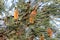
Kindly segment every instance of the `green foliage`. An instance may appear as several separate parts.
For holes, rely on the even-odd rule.
[[[31,5],[29,5],[29,2],[27,3],[24,2],[24,0],[19,0],[19,3],[17,4],[17,8],[21,9],[19,10],[19,19],[17,21],[16,20],[14,20],[12,16],[9,17],[6,17],[7,19],[4,20],[8,20],[5,23],[7,25],[7,28],[6,28],[6,33],[5,33],[8,37],[11,40],[26,40],[26,32],[25,32],[26,30],[25,29],[30,28],[28,30],[32,30],[28,32],[27,33],[29,33],[28,35],[30,36],[28,38],[32,35],[34,35],[36,37],[37,36],[40,37],[41,34],[44,34],[44,36],[46,40],[58,40],[58,38],[50,38],[48,37],[47,31],[46,31],[48,27],[52,28],[52,25],[49,22],[50,21],[50,17],[48,16],[53,15],[56,16],[56,15],[60,15],[60,12],[59,11],[60,11],[60,8],[59,7],[60,4],[59,5],[56,5],[56,3],[52,4],[50,6],[48,6],[47,5],[43,7],[43,9],[41,11],[37,9],[37,14],[35,18],[35,23],[34,24],[31,24],[29,23],[29,16],[30,16],[31,11],[35,8],[31,6]],[[24,32],[22,34],[18,36],[16,34],[17,31],[19,31],[19,30],[21,31]],[[0,10],[3,10],[2,6],[5,7],[2,5],[2,2],[0,7],[1,9]],[[43,0],[43,2],[47,2],[48,0]],[[36,2],[40,1],[40,0],[36,0]],[[58,13],[57,10],[59,10]],[[22,29],[24,30],[22,31]],[[21,3],[20,2],[21,1]],[[26,26],[28,26],[26,27]],[[28,6],[28,7],[27,7]],[[21,11],[20,11],[21,10]],[[60,34],[59,34],[60,35]],[[58,35],[57,36],[58,36]]]
[[[2,11],[4,10],[4,0],[0,0],[0,14],[1,12]]]

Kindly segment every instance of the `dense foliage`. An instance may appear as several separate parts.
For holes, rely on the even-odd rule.
[[[36,0],[32,4],[31,1],[28,1],[27,3],[24,0],[19,0],[19,2],[18,2],[14,5],[11,6],[11,9],[8,10],[7,12],[8,12],[9,15],[9,10],[11,10],[12,8],[16,8],[14,9],[14,12],[12,12],[13,16],[11,15],[11,16],[9,16],[8,15],[2,19],[1,20],[4,20],[6,26],[7,26],[6,28],[1,28],[1,30],[0,30],[0,36],[2,36],[2,38],[6,39],[6,40],[45,40],[46,39],[46,40],[59,40],[60,39],[60,33],[57,34],[56,32],[57,30],[54,29],[55,26],[52,26],[52,24],[50,24],[50,20],[53,20],[50,16],[54,15],[53,16],[60,17],[56,15],[60,15],[60,4],[59,1],[54,1],[54,2],[52,1],[53,3],[49,5],[48,2],[51,2],[47,0],[46,1],[43,0],[43,1],[40,0]],[[1,3],[0,10],[3,10],[5,8],[3,4],[5,2]],[[44,3],[44,6],[42,6],[38,4],[40,2]],[[52,36],[55,34],[55,37]],[[42,7],[41,9],[40,7]],[[6,10],[4,10],[6,12]],[[2,11],[0,11],[2,13]],[[38,37],[38,39],[36,37]],[[3,9],[2,6],[3,6]],[[45,4],[45,3],[47,3]],[[3,36],[5,36],[3,37]],[[35,3],[35,4],[34,3]],[[33,4],[34,4],[34,5]],[[43,5],[43,4],[42,4]],[[7,13],[6,13],[7,14]],[[13,13],[14,13],[14,14]],[[3,39],[2,40],[3,40]]]

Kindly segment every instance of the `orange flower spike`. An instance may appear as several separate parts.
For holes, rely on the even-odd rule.
[[[52,37],[53,32],[50,27],[49,29],[48,27],[47,32],[49,37]]]
[[[36,16],[37,12],[36,10],[33,10],[30,15],[31,16]]]
[[[37,11],[36,13],[36,10],[33,10],[30,15],[29,21],[30,23],[34,23],[34,19],[36,15]]]
[[[30,15],[31,16],[36,16],[37,12],[37,6],[35,5],[33,10]]]
[[[40,40],[44,40],[44,34],[43,36],[41,33]]]
[[[17,9],[15,7],[14,15],[14,19],[16,19],[17,21],[18,17],[18,13],[19,13]]]
[[[34,19],[37,13],[37,10],[35,9],[31,12],[29,20],[30,23],[34,23]]]
[[[30,16],[29,21],[30,23],[34,23],[34,19],[31,17]]]

